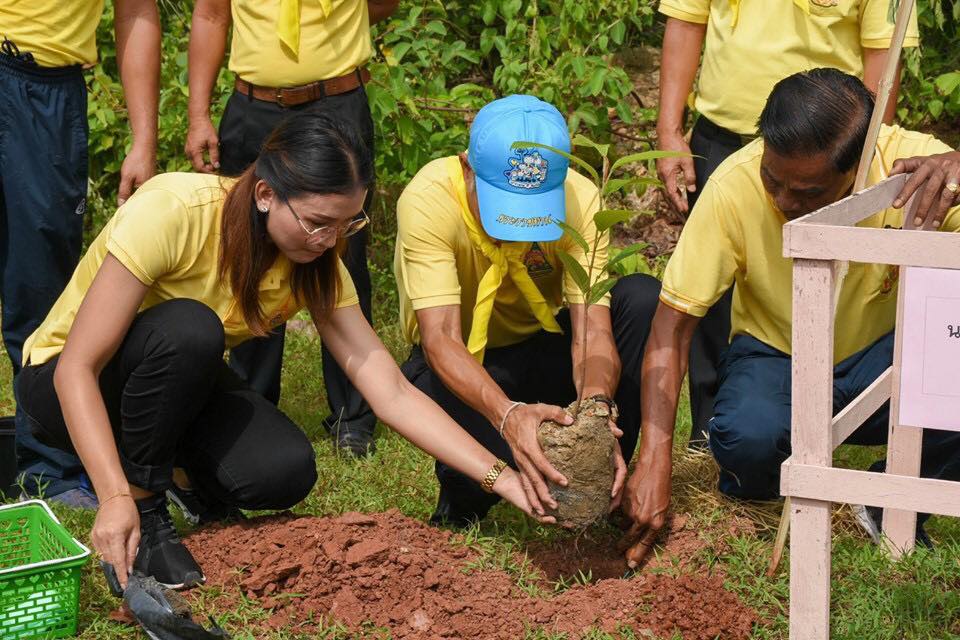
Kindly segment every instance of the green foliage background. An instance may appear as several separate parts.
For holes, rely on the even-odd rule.
[[[662,36],[662,20],[656,13],[656,0],[403,0],[394,18],[374,28],[375,56],[371,64],[373,81],[368,88],[378,139],[378,180],[385,185],[404,183],[426,161],[464,148],[469,116],[494,97],[519,92],[535,93],[567,113],[571,130],[581,130],[597,141],[609,138],[609,112],[639,129],[652,129],[653,113],[638,122],[631,94],[633,87],[619,56],[642,44],[658,45]],[[960,118],[960,49],[957,45],[960,3],[953,0],[919,0],[922,49],[909,52],[900,103],[900,121],[912,127],[938,125],[944,130],[957,129]],[[92,231],[112,212],[120,165],[131,140],[116,66],[112,2],[108,2],[98,34],[101,61],[88,76],[90,133],[91,198],[95,215],[88,220]],[[187,53],[192,2],[185,0],[160,0],[164,33],[159,133],[158,171],[186,170],[190,167],[182,151],[187,125]],[[231,74],[224,69],[220,74],[213,111],[216,123],[231,89]]]

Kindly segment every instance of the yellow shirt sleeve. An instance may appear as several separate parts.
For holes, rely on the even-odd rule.
[[[706,24],[709,18],[710,0],[661,0],[658,10],[661,14],[684,21],[699,24]]]
[[[162,189],[150,189],[135,194],[129,201],[117,210],[115,224],[106,243],[106,249],[138,279],[145,285],[150,286],[159,278],[175,270],[184,254],[189,239],[190,212],[184,203],[172,192]]]
[[[592,218],[599,209],[599,195],[595,185],[585,177],[571,171],[567,183],[568,190],[566,207],[569,224],[578,230],[586,241],[588,246],[592,248],[597,236],[597,228]],[[580,263],[589,274],[590,263],[589,254],[585,253],[580,245],[565,234],[560,241],[560,249],[567,252]],[[563,295],[568,304],[582,304],[585,300],[573,277],[565,269],[563,280]],[[608,258],[609,234],[603,234],[597,249],[592,280],[596,280]],[[598,304],[609,305],[609,293]]]
[[[434,187],[430,192],[405,190],[397,203],[397,249],[399,256],[396,267],[402,270],[400,281],[414,310],[460,304],[461,292],[457,271],[455,244],[455,227],[450,218],[454,214],[459,217],[459,205],[453,196]]]
[[[679,311],[698,317],[703,317],[709,309],[733,284],[737,272],[743,262],[743,237],[735,222],[732,206],[715,181],[709,179],[685,225],[677,246],[665,270],[660,298],[662,302]]]
[[[865,48],[882,49],[889,49],[894,30],[894,25],[890,10],[891,4],[890,0],[865,0],[861,8],[860,23],[860,36],[861,46]],[[912,11],[904,42],[905,47],[919,47],[919,35],[916,5]]]
[[[338,266],[341,286],[337,303],[336,308],[346,307],[359,304],[359,299],[352,279],[342,260],[338,259]]]

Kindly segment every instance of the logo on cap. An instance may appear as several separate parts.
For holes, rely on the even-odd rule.
[[[507,158],[509,167],[503,174],[508,180],[508,184],[515,187],[525,189],[535,189],[543,185],[547,178],[548,162],[538,151],[531,149],[519,149],[515,151],[516,157]]]

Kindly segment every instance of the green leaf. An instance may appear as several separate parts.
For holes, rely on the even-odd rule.
[[[930,113],[934,118],[938,118],[941,114],[943,110],[944,106],[943,102],[940,100],[934,99],[929,101],[927,105]]]
[[[604,81],[608,72],[606,68],[602,67],[595,70],[589,81],[581,91],[581,95],[597,96],[603,88]]]
[[[610,32],[610,37],[618,46],[623,44],[626,32],[626,26],[622,20],[621,20],[612,25]]]
[[[510,146],[513,149],[535,148],[544,149],[553,152],[580,166],[591,175],[595,182],[599,180],[599,174],[590,164],[578,157],[557,148],[547,145],[530,141],[516,141]]]
[[[637,215],[637,211],[618,209],[608,209],[599,211],[594,216],[594,221],[599,233],[606,231],[619,222],[624,222],[632,218]]]
[[[644,250],[649,245],[646,243],[636,243],[631,245],[630,245],[623,249],[615,256],[607,262],[607,267],[610,268],[619,263],[625,259],[638,253]]]
[[[572,141],[573,146],[587,146],[597,150],[602,157],[606,157],[608,153],[610,145],[597,143],[581,134],[577,134]]]
[[[690,157],[690,154],[679,152],[653,150],[632,154],[622,157],[616,160],[611,167],[611,172],[624,165],[634,163],[670,157]]]
[[[584,268],[575,258],[565,251],[559,251],[558,256],[563,264],[566,272],[569,273],[580,290],[582,294],[586,297],[590,290],[590,284],[588,276]]]
[[[577,229],[561,221],[554,220],[554,223],[557,225],[579,245],[583,250],[585,255],[589,255],[590,251],[589,245]]]
[[[617,283],[617,278],[608,278],[596,283],[591,288],[590,294],[588,298],[588,305],[598,303]]]
[[[960,85],[960,71],[943,74],[936,78],[935,83],[938,89],[945,95],[951,95]]]
[[[625,191],[639,185],[660,187],[662,184],[660,180],[651,176],[638,176],[640,177],[622,178],[616,178],[610,179],[604,187],[603,194],[605,196],[617,191]]]

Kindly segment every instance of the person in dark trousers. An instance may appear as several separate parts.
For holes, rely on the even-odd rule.
[[[264,143],[256,163],[235,179],[203,174],[171,173],[152,178],[115,214],[89,248],[59,300],[25,347],[26,365],[17,384],[18,399],[36,436],[49,445],[80,454],[100,501],[90,538],[95,548],[115,569],[122,585],[133,568],[171,588],[184,588],[204,581],[203,572],[176,534],[164,493],[173,483],[173,467],[183,467],[188,481],[226,506],[260,510],[289,508],[306,497],[317,480],[314,449],[304,432],[273,404],[249,388],[223,361],[224,349],[266,332],[306,307],[326,344],[386,423],[428,452],[530,513],[518,475],[464,432],[437,406],[405,380],[393,358],[361,315],[355,290],[339,256],[345,240],[370,222],[362,207],[373,180],[373,158],[356,131],[324,115],[300,114],[283,122]]]
[[[727,0],[660,0],[659,11],[667,17],[662,49],[659,113],[657,126],[658,146],[661,150],[680,151],[694,156],[660,159],[656,164],[670,204],[681,214],[691,211],[711,175],[726,158],[757,136],[756,123],[764,102],[776,82],[790,74],[815,67],[833,67],[862,78],[868,88],[875,91],[883,70],[894,26],[888,19],[889,0],[855,0],[840,3],[779,1],[734,3]],[[732,292],[726,292],[699,323],[690,350],[689,381],[692,424],[691,446],[704,447],[718,385],[718,366],[729,342]],[[700,68],[694,103],[698,114],[688,145],[684,137],[684,110]],[[919,43],[915,12],[903,46],[916,47]],[[890,123],[894,115],[899,78],[898,74],[884,122]]]
[[[0,232],[0,292],[3,341],[16,379],[21,369],[24,341],[39,326],[72,274],[80,256],[87,200],[88,160],[87,93],[83,71],[97,62],[96,30],[103,11],[103,0],[86,0],[68,3],[54,0],[0,3]],[[117,58],[134,143],[121,165],[118,199],[121,203],[155,172],[161,29],[155,0],[115,0],[114,7]],[[16,418],[16,442],[19,482],[24,492],[78,507],[92,507],[97,504],[77,457],[43,445],[32,436],[18,407]]]
[[[470,129],[469,153],[437,159],[423,167],[407,186],[399,199],[395,266],[405,338],[413,347],[401,370],[413,383],[433,399],[481,443],[520,471],[533,508],[556,505],[544,480],[563,483],[564,477],[547,461],[537,442],[537,428],[547,419],[569,425],[571,418],[562,408],[581,395],[605,403],[618,419],[610,428],[621,439],[611,507],[618,502],[627,459],[632,455],[640,425],[640,363],[660,284],[653,277],[638,275],[622,278],[604,299],[589,307],[586,323],[583,317],[584,298],[559,256],[564,251],[590,272],[590,255],[556,224],[557,220],[577,229],[591,247],[598,232],[592,217],[599,207],[598,189],[590,180],[569,169],[565,157],[544,149],[511,149],[516,140],[530,140],[570,152],[570,139],[564,118],[555,107],[532,96],[515,95],[492,102],[480,110]],[[484,516],[497,499],[484,493],[476,482],[440,463],[435,465],[441,492],[431,522],[463,526]],[[605,264],[608,237],[603,237],[595,264]],[[587,342],[586,363],[581,377],[582,342]]]
[[[736,499],[769,500],[779,497],[781,465],[791,454],[791,376],[793,261],[783,256],[783,225],[850,195],[874,106],[874,98],[860,79],[835,69],[820,68],[790,76],[776,84],[759,119],[760,138],[733,154],[717,168],[701,194],[667,266],[643,364],[643,433],[635,469],[627,482],[623,502],[638,541],[628,553],[628,562],[635,563],[663,525],[670,502],[672,447],[678,401],[695,327],[716,301],[735,282],[732,315],[733,337],[722,363],[714,417],[709,421],[709,447],[720,468],[719,491]],[[889,265],[852,263],[837,298],[833,383],[833,413],[841,411],[892,365],[899,268]],[[859,224],[873,228],[902,228],[910,222],[950,232],[960,231],[960,153],[930,135],[882,125],[866,183],[873,186],[892,173],[914,173],[891,206]],[[960,480],[960,433],[924,429],[922,477]],[[881,445],[887,441],[889,401],[850,436],[850,444]],[[921,220],[905,221],[902,207],[915,191],[922,197]],[[867,515],[865,528],[875,535],[880,520]],[[927,541],[920,519],[918,542]]]
[[[354,126],[372,154],[374,147],[374,128],[364,87],[369,75],[364,66],[372,55],[369,26],[390,17],[400,0],[331,0],[327,2],[301,2],[297,0],[197,0],[193,14],[189,55],[189,128],[185,149],[196,171],[238,175],[255,159],[263,140],[284,117],[301,110],[326,113]],[[375,415],[324,347],[323,372],[331,413],[323,422],[340,449],[359,457],[373,450]],[[231,351],[230,365],[258,391],[275,404],[279,400],[285,328],[283,324],[267,337],[254,340]],[[366,229],[350,238],[344,260],[357,289],[364,317],[371,321],[371,286],[366,253],[368,233]],[[216,132],[209,115],[212,90],[221,65],[231,24],[233,29],[229,68],[235,75],[235,88]],[[370,195],[365,206],[369,211]]]

